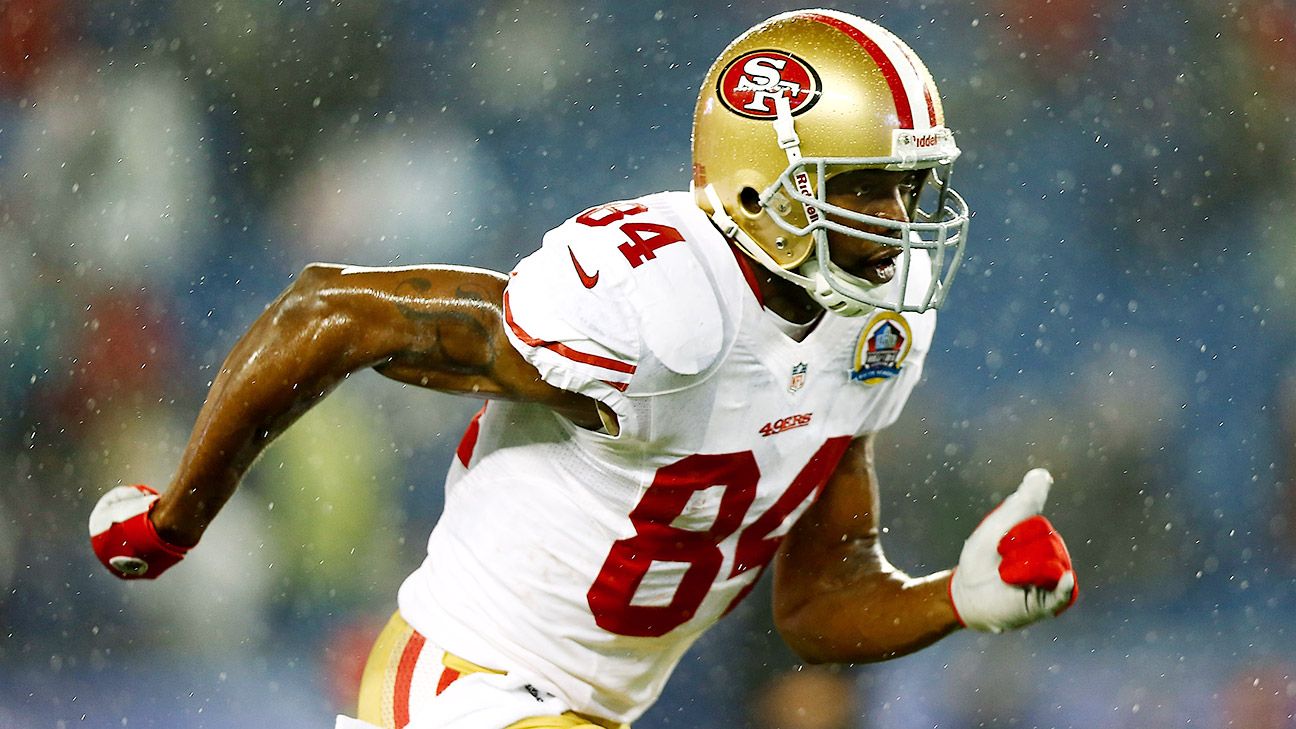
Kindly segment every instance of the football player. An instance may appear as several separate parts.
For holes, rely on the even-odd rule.
[[[915,578],[890,565],[881,548],[872,438],[897,418],[919,376],[966,240],[969,209],[948,182],[958,151],[932,77],[914,52],[885,28],[841,11],[811,10],[777,15],[744,33],[723,52],[703,81],[695,112],[692,189],[596,205],[563,222],[509,274],[445,265],[374,269],[312,263],[254,323],[223,362],[171,484],[161,496],[146,486],[117,487],[104,496],[89,519],[94,551],[109,570],[123,578],[155,578],[191,550],[265,445],[347,376],[367,367],[400,382],[487,399],[465,433],[447,475],[445,512],[430,533],[426,560],[400,587],[396,612],[373,648],[362,686],[358,720],[339,716],[339,726],[481,729],[627,726],[651,706],[689,644],[745,597],[768,566],[773,565],[775,616],[782,637],[806,662],[872,662],[917,650],[961,627],[997,632],[1056,615],[1077,597],[1075,576],[1064,543],[1041,513],[1052,480],[1038,468],[970,534],[955,568]]]

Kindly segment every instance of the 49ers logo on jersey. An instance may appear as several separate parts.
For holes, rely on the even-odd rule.
[[[754,119],[771,119],[776,116],[775,97],[787,96],[793,116],[808,110],[815,104],[820,94],[820,80],[816,72],[808,63],[787,52],[769,49],[753,51],[743,54],[729,64],[718,77],[717,94],[726,107],[737,114]]]
[[[758,431],[763,437],[769,437],[794,428],[807,426],[811,422],[813,413],[803,413],[789,416],[769,422],[762,426]]]

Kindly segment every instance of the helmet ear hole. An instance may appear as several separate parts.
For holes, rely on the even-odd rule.
[[[739,193],[738,199],[740,206],[744,213],[751,217],[759,216],[763,212],[763,208],[760,202],[759,194],[753,187],[743,187]]]

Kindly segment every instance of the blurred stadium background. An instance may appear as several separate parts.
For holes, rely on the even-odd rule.
[[[742,29],[791,5],[769,2],[345,2],[338,0],[0,0],[0,548],[0,727],[330,727],[333,713],[351,710],[360,663],[442,506],[441,473],[476,403],[405,388],[371,373],[355,377],[268,452],[189,561],[158,584],[122,584],[100,569],[88,547],[84,522],[98,495],[117,483],[166,484],[215,368],[244,326],[310,260],[394,264],[441,261],[508,269],[555,223],[593,203],[687,185],[692,101],[709,61]],[[1059,479],[1049,513],[1069,539],[1085,589],[1066,618],[1000,637],[961,633],[922,653],[890,663],[827,671],[800,667],[769,629],[768,583],[689,654],[659,704],[636,726],[813,729],[943,727],[1287,727],[1296,725],[1296,458],[1296,256],[1292,244],[1296,198],[1296,6],[1286,0],[884,0],[835,6],[877,19],[908,40],[933,68],[964,151],[954,178],[975,209],[970,257],[945,311],[923,385],[880,449],[889,555],[910,572],[949,566],[975,521],[1033,465],[1048,465]]]

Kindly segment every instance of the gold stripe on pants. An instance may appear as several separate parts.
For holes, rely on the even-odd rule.
[[[391,618],[374,643],[363,673],[359,695],[358,718],[386,729],[403,729],[409,718],[410,686],[414,667],[425,641],[397,612]],[[630,726],[571,712],[565,714],[527,718],[500,729],[630,729]],[[442,657],[443,672],[437,688],[437,694],[461,675],[483,672],[502,673],[470,662],[446,652]]]

